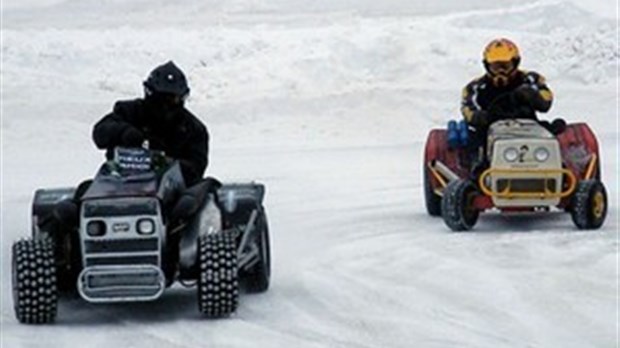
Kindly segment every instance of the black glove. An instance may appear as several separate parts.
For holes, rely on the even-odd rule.
[[[524,84],[515,89],[514,94],[516,101],[522,104],[527,104],[525,105],[532,106],[537,97],[538,92],[530,86],[526,84]]]
[[[490,118],[489,113],[485,110],[476,110],[478,111],[474,111],[474,112],[469,123],[475,127],[482,126],[484,126],[488,124]]]
[[[128,126],[123,132],[121,136],[121,146],[132,147],[141,147],[143,143],[145,138],[143,133],[139,130],[132,126]]]
[[[567,126],[566,122],[564,119],[558,118],[556,119],[555,119],[551,122],[545,120],[539,121],[540,126],[541,125],[554,135],[558,135],[562,133],[566,130]]]
[[[551,125],[553,134],[556,135],[563,133],[566,129],[567,128],[567,124],[565,120],[561,118],[557,118],[552,121]]]

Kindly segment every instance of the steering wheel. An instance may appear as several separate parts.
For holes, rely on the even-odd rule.
[[[514,90],[501,94],[490,102],[487,108],[488,112],[492,115],[495,120],[521,118],[523,114],[527,114],[531,113],[530,108],[524,105],[518,99]]]

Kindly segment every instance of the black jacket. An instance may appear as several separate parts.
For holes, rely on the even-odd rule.
[[[474,127],[487,126],[499,119],[516,117],[536,119],[536,112],[546,112],[550,109],[553,99],[553,95],[547,85],[543,76],[535,72],[527,72],[518,70],[516,76],[508,86],[502,87],[496,87],[487,75],[475,79],[464,87],[461,105],[461,111],[465,120]]]
[[[184,107],[180,107],[171,113],[172,117],[164,118],[155,111],[142,98],[128,101],[120,101],[115,104],[112,112],[104,117],[94,126],[92,135],[97,148],[111,150],[114,146],[125,146],[123,134],[132,127],[139,131],[149,143],[151,149],[164,151],[166,155],[180,161],[182,172],[187,185],[191,186],[202,178],[208,164],[208,147],[209,135],[206,126]]]

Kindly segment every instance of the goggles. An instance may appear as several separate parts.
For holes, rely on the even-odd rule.
[[[515,66],[513,62],[511,61],[495,61],[497,62],[488,63],[487,68],[489,72],[493,75],[507,75],[514,71],[515,70]]]
[[[183,104],[186,100],[189,94],[187,93],[183,95],[179,95],[171,93],[162,93],[158,92],[152,93],[154,92],[148,93],[147,91],[147,97],[158,104],[162,105],[166,105],[175,106]]]

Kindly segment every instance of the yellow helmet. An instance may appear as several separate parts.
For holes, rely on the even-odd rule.
[[[510,82],[511,78],[515,76],[521,58],[518,47],[511,41],[504,38],[492,40],[485,48],[483,54],[483,62],[487,73],[495,85],[504,86]]]

